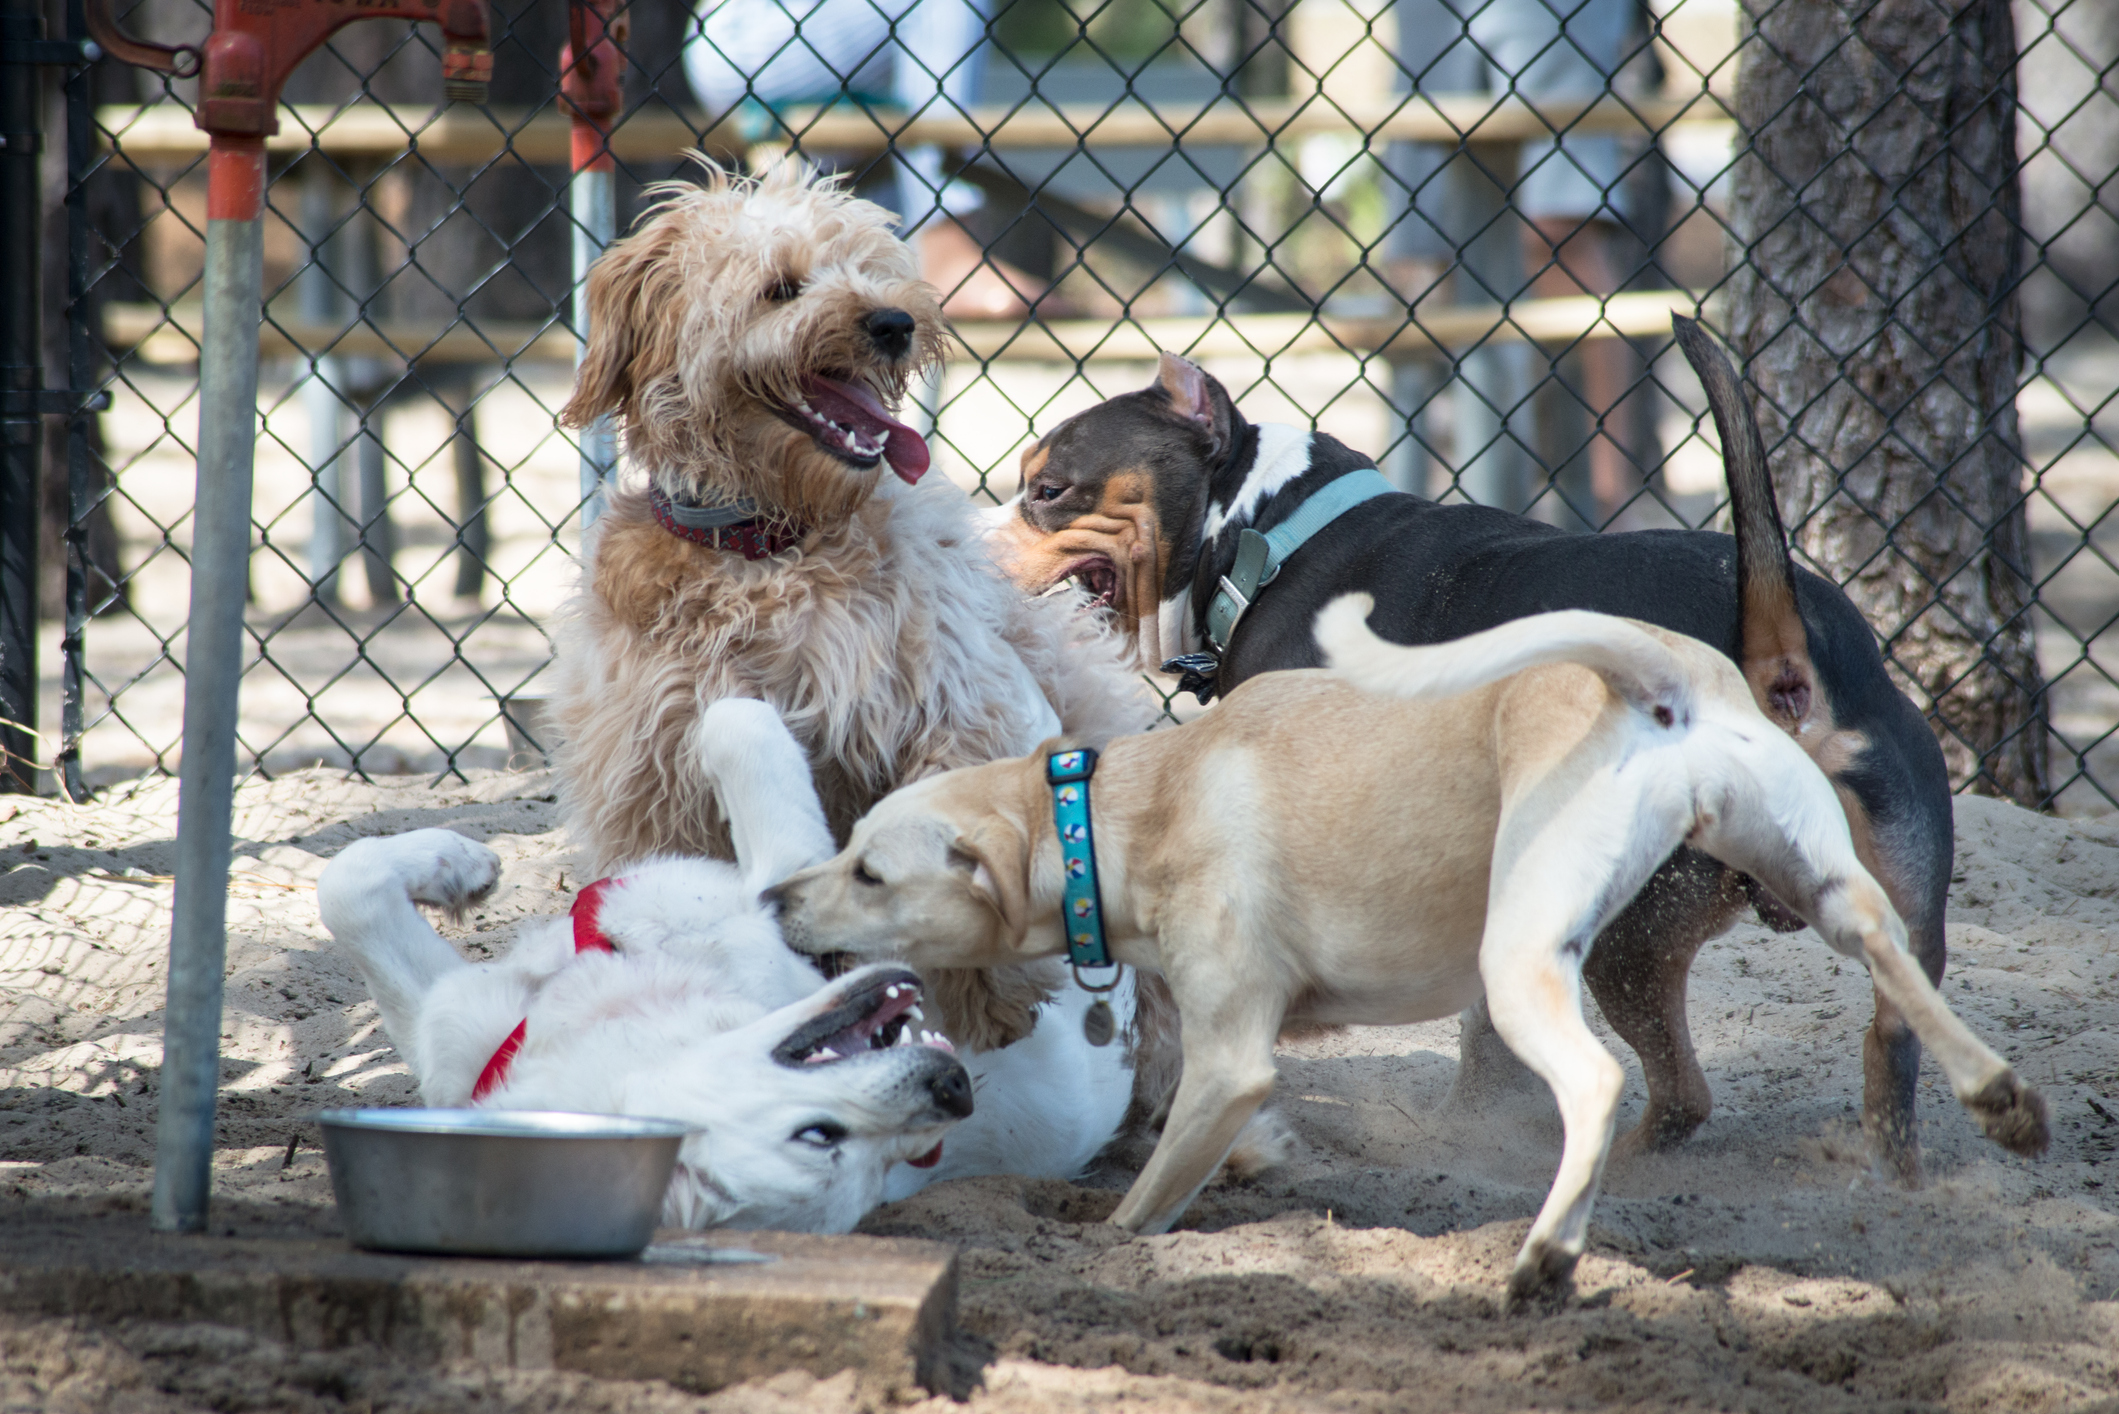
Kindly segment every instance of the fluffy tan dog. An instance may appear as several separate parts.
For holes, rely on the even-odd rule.
[[[1738,667],[1706,644],[1654,627],[1575,610],[1529,617],[1443,646],[1387,646],[1364,625],[1367,596],[1349,596],[1320,615],[1318,641],[1350,678],[1315,670],[1261,674],[1194,723],[1112,743],[1089,781],[1094,855],[1111,955],[1165,976],[1182,1016],[1183,1072],[1160,1144],[1111,1221],[1139,1232],[1163,1232],[1180,1216],[1274,1083],[1274,1039],[1290,1024],[1400,1024],[1450,1015],[1484,994],[1501,1037],[1554,1091],[1566,1132],[1557,1178],[1517,1257],[1510,1293],[1522,1298],[1566,1277],[1581,1253],[1624,1078],[1581,1015],[1582,964],[1597,935],[1681,841],[1759,879],[1841,953],[1868,966],[1878,990],[1902,1011],[1989,1137],[2020,1154],[2045,1149],[2045,1102],[1956,1019],[1906,949],[1904,926],[1858,856],[1831,785],[1798,745],[1762,716]],[[939,966],[1021,962],[1063,951],[1064,860],[1042,756],[946,774],[894,793],[861,822],[839,857],[794,875],[777,889],[784,937],[797,948]]]
[[[1152,715],[1118,652],[1064,602],[1026,601],[988,566],[967,497],[940,477],[919,484],[930,460],[920,434],[892,415],[914,374],[941,363],[945,326],[888,214],[791,161],[750,182],[710,169],[702,182],[666,184],[645,223],[597,262],[588,284],[593,335],[562,419],[575,427],[613,413],[645,485],[616,492],[589,539],[583,586],[560,625],[554,709],[562,745],[555,758],[572,823],[601,873],[659,853],[730,856],[727,828],[689,730],[710,703],[739,695],[772,703],[808,753],[826,814],[837,836],[888,790],[934,772],[1023,752],[1055,730],[1105,733],[1140,729]],[[1027,1031],[1043,973],[929,979],[952,1036],[982,1050]]]

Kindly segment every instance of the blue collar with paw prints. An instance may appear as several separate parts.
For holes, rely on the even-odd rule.
[[[1089,784],[1098,760],[1096,751],[1082,746],[1049,754],[1046,764],[1047,781],[1052,790],[1054,819],[1061,850],[1064,880],[1062,911],[1069,960],[1075,968],[1101,968],[1113,965],[1106,946],[1102,906],[1090,817]]]

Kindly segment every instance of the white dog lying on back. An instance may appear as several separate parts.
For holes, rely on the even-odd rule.
[[[828,984],[808,959],[787,949],[759,890],[835,852],[802,752],[766,704],[734,698],[712,705],[693,730],[727,817],[739,862],[661,859],[581,890],[571,917],[527,924],[504,959],[472,965],[437,935],[415,905],[462,911],[496,886],[500,862],[490,849],[443,829],[358,841],[332,860],[317,884],[323,923],[358,962],[389,1034],[430,1105],[587,1111],[673,1118],[691,1125],[664,1207],[669,1224],[846,1232],[873,1206],[944,1178],[1003,1172],[1058,1178],[1077,1175],[1119,1130],[1133,1091],[1125,1046],[1089,1047],[1080,1025],[1089,997],[1073,988],[1044,1009],[1030,1037],[961,1062],[946,1037],[921,1029],[919,978],[899,966],[867,967]],[[1122,1027],[1131,1021],[1131,979],[1110,998]]]

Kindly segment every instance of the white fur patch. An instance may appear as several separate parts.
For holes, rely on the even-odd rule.
[[[1191,613],[1192,587],[1189,581],[1179,589],[1176,595],[1162,601],[1158,609],[1160,638],[1166,656],[1177,656],[1199,652],[1201,646]],[[1149,665],[1151,670],[1159,671],[1161,664]]]
[[[1264,500],[1311,467],[1312,432],[1284,424],[1258,424],[1258,449],[1251,470],[1229,506],[1210,504],[1203,531],[1204,542],[1209,544],[1232,522],[1248,524]]]

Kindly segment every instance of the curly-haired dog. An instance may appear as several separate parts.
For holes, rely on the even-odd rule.
[[[1449,1015],[1484,993],[1500,1036],[1553,1090],[1564,1125],[1557,1177],[1515,1262],[1510,1292],[1523,1297],[1564,1278],[1581,1252],[1616,1117],[1624,1073],[1582,1018],[1583,971],[1603,932],[1680,842],[1761,880],[1842,955],[1861,962],[1940,1064],[1957,1096],[1989,1137],[2017,1154],[2043,1153],[2049,1138],[2044,1100],[1953,1015],[1906,946],[1906,929],[1859,853],[1829,779],[1759,708],[1739,667],[1707,644],[1645,624],[1574,610],[1530,616],[1442,646],[1388,646],[1364,621],[1373,600],[1349,595],[1322,612],[1316,637],[1338,673],[1303,670],[1260,674],[1193,723],[1117,741],[1085,770],[1086,752],[1051,743],[1057,786],[1044,755],[951,772],[895,792],[858,824],[845,851],[770,890],[792,946],[938,966],[1014,963],[1062,952],[1083,910],[1077,880],[1088,873],[1110,956],[1165,976],[1182,1015],[1183,1074],[1157,1150],[1110,1221],[1137,1232],[1164,1232],[1181,1214],[1275,1081],[1274,1039],[1290,1024],[1399,1024]],[[1055,830],[1055,798],[1074,789],[1085,821]]]
[[[616,491],[590,537],[583,587],[560,630],[554,705],[563,799],[598,874],[664,852],[728,857],[726,825],[692,753],[690,728],[707,704],[734,695],[769,701],[806,749],[829,822],[837,835],[895,786],[941,770],[1019,753],[1060,728],[1096,736],[1140,729],[1152,714],[1115,646],[1061,603],[1028,602],[990,567],[967,497],[946,482],[918,484],[930,461],[923,438],[891,413],[916,373],[941,363],[945,330],[937,303],[887,213],[789,161],[750,181],[711,170],[702,182],[665,184],[644,224],[602,256],[588,279],[592,335],[563,419],[574,426],[613,413],[645,487]],[[945,1026],[960,1044],[987,1049],[1026,1033],[1052,973],[1022,970],[929,977]]]

